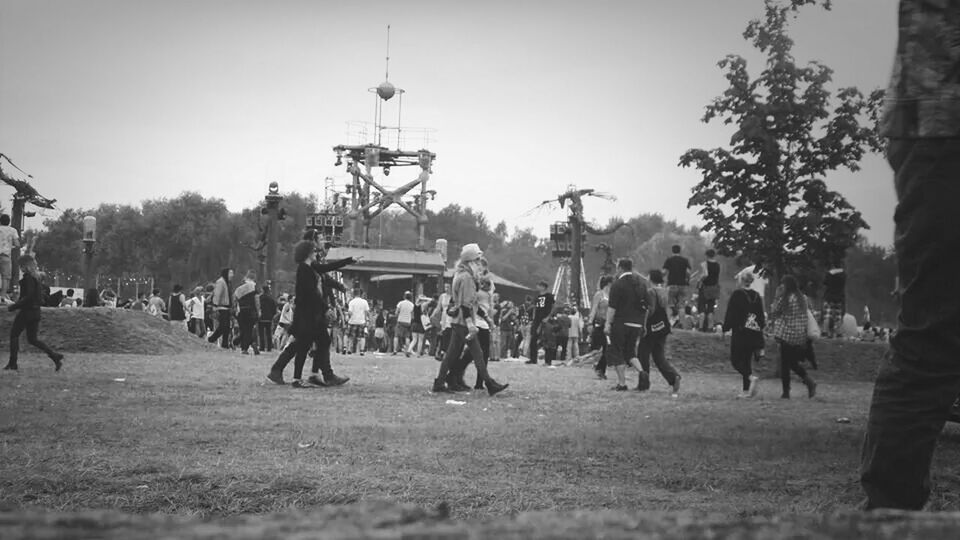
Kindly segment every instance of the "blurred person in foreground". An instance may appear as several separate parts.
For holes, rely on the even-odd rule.
[[[895,241],[900,287],[898,325],[876,380],[861,457],[861,483],[867,497],[865,508],[923,509],[930,495],[930,467],[935,444],[960,389],[960,283],[955,274],[955,257],[960,248],[960,136],[960,49],[956,36],[960,35],[960,0],[901,0],[899,4],[899,38],[891,83],[887,91],[880,133],[887,138],[887,158],[894,172],[894,185],[898,201],[894,215]]]

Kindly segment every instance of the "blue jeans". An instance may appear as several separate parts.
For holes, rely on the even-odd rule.
[[[960,391],[960,281],[956,274],[956,262],[960,248],[960,139],[921,139],[917,140],[890,140],[888,158],[895,174],[895,186],[898,202],[895,213],[895,249],[898,260],[901,294],[897,328],[876,380],[861,457],[861,484],[867,496],[866,508],[922,509],[930,495],[930,468],[933,451],[952,404]]]

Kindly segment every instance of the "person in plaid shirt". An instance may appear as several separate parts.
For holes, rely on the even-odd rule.
[[[804,357],[807,340],[807,302],[805,296],[800,292],[797,280],[794,276],[788,274],[783,277],[771,310],[771,317],[774,321],[773,334],[780,346],[781,358],[781,372],[782,393],[781,398],[790,399],[790,383],[791,371],[797,373],[807,387],[809,398],[815,397],[816,385],[799,362]]]

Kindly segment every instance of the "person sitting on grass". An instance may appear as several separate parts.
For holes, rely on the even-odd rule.
[[[60,302],[59,307],[73,308],[77,308],[76,299],[74,296],[75,292],[72,288],[66,290],[65,295]]]
[[[19,336],[26,329],[28,342],[44,352],[54,363],[55,371],[61,371],[63,355],[54,351],[38,338],[39,326],[41,318],[42,294],[39,281],[36,276],[38,271],[35,259],[29,255],[23,255],[18,260],[19,267],[23,270],[23,276],[19,283],[20,298],[15,302],[7,307],[9,312],[18,312],[12,324],[10,332],[10,345],[9,360],[4,370],[18,371]]]

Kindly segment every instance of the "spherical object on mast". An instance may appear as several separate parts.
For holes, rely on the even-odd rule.
[[[376,88],[376,92],[381,99],[385,101],[389,100],[396,94],[396,89],[394,85],[388,81],[384,81]]]

